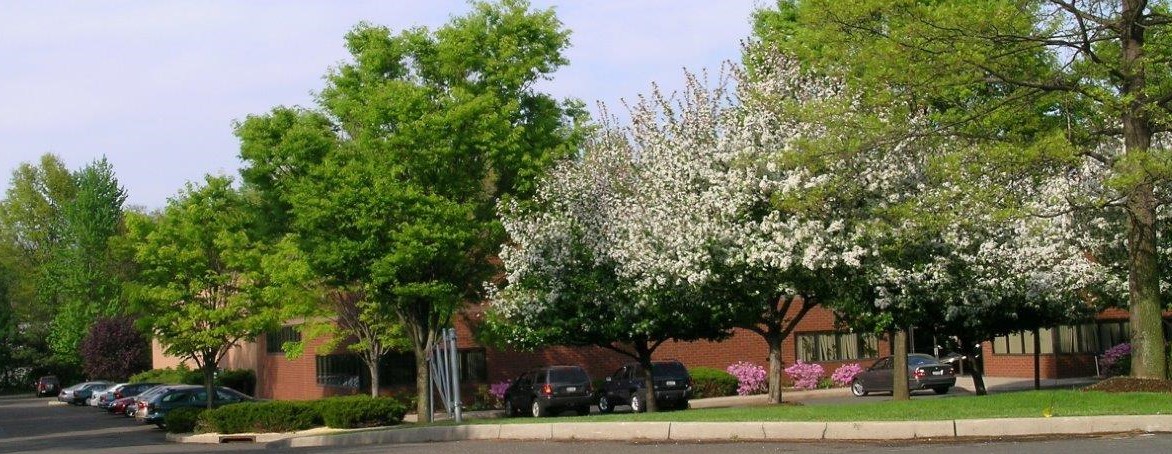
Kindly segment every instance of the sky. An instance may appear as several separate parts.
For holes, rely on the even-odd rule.
[[[0,19],[0,189],[7,190],[13,172],[23,162],[37,162],[43,153],[56,153],[74,171],[103,156],[111,162],[132,206],[160,208],[189,181],[200,181],[205,173],[237,175],[239,143],[232,133],[233,122],[252,114],[264,114],[277,105],[314,107],[313,94],[323,88],[323,74],[349,57],[342,44],[343,35],[361,20],[399,30],[419,26],[434,28],[470,10],[464,0],[301,1],[297,0],[203,1],[6,1]],[[620,111],[622,101],[650,91],[653,81],[668,92],[683,87],[684,69],[696,72],[707,69],[713,81],[723,62],[739,58],[741,42],[750,34],[752,10],[769,4],[759,0],[530,0],[535,8],[552,8],[571,33],[570,63],[538,88],[557,97],[582,99],[594,110],[598,101]]]

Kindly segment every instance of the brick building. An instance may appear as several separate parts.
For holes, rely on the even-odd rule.
[[[234,369],[254,369],[257,375],[257,397],[274,399],[311,399],[334,395],[365,393],[369,388],[369,378],[363,364],[354,356],[341,351],[317,351],[323,340],[312,340],[301,357],[289,360],[279,346],[285,341],[298,338],[297,331],[288,326],[230,351],[222,367]],[[481,307],[473,306],[455,317],[461,366],[463,395],[471,399],[477,387],[511,379],[529,368],[551,364],[574,364],[584,366],[594,379],[604,378],[630,359],[613,351],[597,347],[550,347],[531,352],[502,350],[476,344],[472,331],[481,315]],[[867,366],[877,358],[891,353],[887,339],[871,334],[851,333],[836,329],[836,314],[824,308],[815,308],[809,312],[782,346],[784,364],[792,364],[799,360],[821,363],[829,373],[842,364],[856,362]],[[1092,322],[1074,326],[1061,326],[1039,331],[1042,343],[1041,372],[1043,378],[1053,378],[1096,375],[1095,357],[1104,350],[1128,338],[1127,312],[1109,310]],[[689,367],[703,366],[723,369],[734,362],[745,361],[766,366],[768,350],[762,337],[748,330],[736,329],[730,338],[719,342],[665,342],[655,353],[655,359],[678,359]],[[1026,332],[999,337],[982,345],[985,374],[992,376],[1033,377],[1033,333]],[[385,358],[380,373],[383,393],[410,393],[415,383],[413,353],[391,353]],[[154,367],[172,366],[179,362],[162,354],[155,344]],[[909,350],[932,353],[932,345],[910,345]]]
[[[318,339],[310,342],[304,355],[294,359],[288,359],[279,346],[285,341],[298,338],[297,332],[288,326],[254,341],[234,348],[225,359],[222,368],[253,369],[257,375],[257,397],[276,399],[311,399],[334,395],[364,393],[370,388],[365,367],[357,358],[342,351],[316,351],[325,340]],[[529,352],[504,350],[482,346],[475,342],[472,330],[480,318],[481,308],[474,306],[455,317],[464,396],[472,396],[476,387],[511,379],[530,368],[550,364],[574,364],[584,366],[593,378],[600,380],[631,359],[616,352],[599,347],[551,347]],[[890,352],[887,342],[877,336],[836,331],[834,312],[816,307],[808,313],[794,334],[782,343],[783,361],[789,365],[799,360],[821,363],[830,371],[842,364],[857,362],[865,365]],[[768,349],[763,338],[751,331],[738,329],[728,339],[718,342],[666,342],[659,347],[654,355],[656,359],[678,359],[689,367],[705,366],[722,369],[735,362],[746,361],[765,366],[768,362]],[[412,353],[391,353],[385,358],[380,373],[383,393],[405,393],[414,388],[414,358]],[[180,363],[175,359],[164,356],[156,342],[154,346],[154,367],[169,367]]]

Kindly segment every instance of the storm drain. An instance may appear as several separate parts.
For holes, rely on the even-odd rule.
[[[255,442],[256,438],[255,436],[245,436],[221,436],[219,440],[221,444],[222,443],[226,443],[245,442],[251,443]]]

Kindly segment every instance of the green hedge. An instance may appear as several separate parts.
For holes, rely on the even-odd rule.
[[[289,432],[308,429],[319,425],[321,418],[314,402],[271,401],[255,403],[243,403],[228,405],[204,412],[199,419],[200,430],[225,434],[249,432]]]
[[[406,406],[394,398],[386,397],[373,398],[368,396],[349,396],[323,399],[315,402],[325,426],[332,428],[352,428],[393,425],[399,424],[406,412]]]
[[[165,430],[170,433],[188,433],[196,430],[200,415],[205,412],[206,408],[198,407],[180,407],[167,412],[164,418]]]
[[[201,373],[190,369],[183,365],[173,368],[153,369],[136,374],[130,377],[129,382],[150,382],[170,384],[203,384],[203,378]]]
[[[706,367],[696,367],[689,370],[692,380],[692,398],[700,398],[730,396],[736,395],[738,384],[736,377],[723,370]]]
[[[153,369],[131,376],[129,382],[150,382],[172,384],[204,384],[202,372],[198,370],[192,370],[182,364],[174,368]],[[256,376],[254,371],[249,369],[227,369],[218,372],[215,379],[215,385],[228,387],[249,395],[253,395],[255,390]]]

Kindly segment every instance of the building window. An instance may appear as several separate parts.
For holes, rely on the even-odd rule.
[[[460,378],[461,382],[482,383],[487,383],[487,373],[485,351],[482,349],[471,349],[458,352],[460,364]]]
[[[266,332],[266,350],[268,354],[284,354],[283,344],[287,342],[301,342],[301,335],[293,326],[285,326],[277,330]]]
[[[1034,352],[1034,335],[1032,331],[1022,331],[1004,336],[996,337],[993,342],[993,350],[994,354],[1027,354],[1032,355]],[[1050,328],[1039,330],[1040,350],[1040,354],[1052,354],[1054,351],[1054,330]]]
[[[357,356],[350,354],[334,354],[316,357],[316,384],[329,387],[358,388],[362,385],[362,377],[366,370],[362,362]]]
[[[415,385],[416,375],[415,355],[411,352],[391,352],[384,355],[380,363],[380,386],[410,386]]]
[[[878,357],[878,338],[875,334],[845,333],[835,333],[814,333],[798,334],[796,338],[797,358],[805,362],[819,362],[852,360]]]
[[[1127,342],[1130,338],[1130,326],[1128,321],[1099,321],[1099,322],[1076,325],[1063,325],[1053,328],[1039,330],[1041,354],[1095,354],[1100,353],[1120,343]],[[993,338],[993,353],[1001,355],[1033,354],[1033,335],[1030,330]]]

